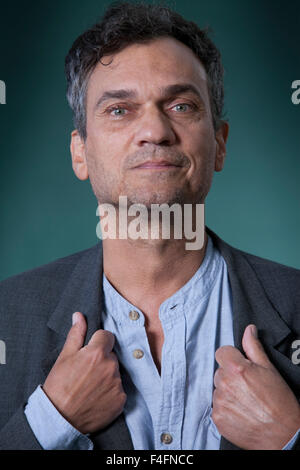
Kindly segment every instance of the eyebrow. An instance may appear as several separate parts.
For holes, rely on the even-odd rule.
[[[182,83],[180,84],[173,84],[161,89],[162,93],[162,98],[167,99],[177,94],[184,93],[191,93],[195,95],[199,98],[202,103],[204,103],[202,96],[198,89],[193,85],[189,83]],[[117,90],[112,90],[104,92],[97,102],[95,106],[95,110],[99,108],[102,103],[110,99],[131,99],[136,97],[137,95],[136,91],[128,89],[121,89]]]
[[[113,98],[116,99],[124,99],[133,98],[136,96],[136,92],[132,90],[121,89],[119,90],[112,90],[104,92],[97,102],[95,106],[95,109],[99,108],[102,103],[108,100]]]
[[[165,88],[163,93],[166,97],[170,97],[177,94],[186,93],[191,93],[195,95],[204,103],[201,92],[199,91],[197,87],[192,84],[188,83],[183,83],[181,84],[176,84],[170,85]]]

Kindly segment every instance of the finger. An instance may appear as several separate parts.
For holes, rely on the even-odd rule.
[[[87,324],[85,318],[83,314],[79,312],[75,312],[72,317],[72,322],[73,324],[68,334],[63,348],[60,354],[60,358],[64,357],[64,358],[76,352],[82,348],[84,341],[87,329]]]
[[[240,351],[236,348],[232,346],[223,346],[216,351],[215,356],[216,360],[220,367],[225,369],[225,370],[229,369],[233,372],[238,372],[244,368],[250,361],[246,359]]]
[[[115,353],[114,352],[110,352],[108,355],[109,358],[115,363],[116,367],[116,375],[119,376],[120,374],[119,360],[118,359]]]
[[[257,329],[255,325],[248,325],[244,333],[242,341],[242,345],[245,352],[249,360],[254,363],[263,367],[270,368],[274,368],[267,355],[261,343],[258,338],[257,333]]]
[[[118,364],[119,366],[119,362],[117,356],[114,352],[110,352],[108,355],[108,357]]]
[[[114,346],[115,341],[115,337],[114,336],[111,332],[107,330],[99,329],[94,333],[89,342],[88,345],[99,346],[103,348],[106,355],[111,352]]]
[[[214,375],[214,386],[217,387],[215,388],[220,387],[221,382],[225,374],[224,369],[223,369],[219,367],[216,371]]]

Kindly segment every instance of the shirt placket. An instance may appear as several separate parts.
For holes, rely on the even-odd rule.
[[[164,343],[162,353],[161,372],[162,390],[160,404],[158,411],[154,420],[155,445],[155,449],[160,450],[173,450],[182,448],[182,431],[185,401],[186,375],[186,352],[185,348],[186,326],[185,317],[183,311],[183,304],[177,304],[175,308],[169,309],[168,316],[161,315],[161,320],[164,333]]]

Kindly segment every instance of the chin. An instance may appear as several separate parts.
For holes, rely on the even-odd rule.
[[[168,192],[159,191],[150,193],[139,191],[131,194],[129,193],[127,194],[128,202],[128,206],[132,204],[142,204],[151,210],[151,204],[167,204],[170,206],[176,203],[181,205],[188,202],[186,199],[186,196],[182,190],[177,189],[176,191]]]
[[[128,206],[132,204],[140,204],[144,205],[147,209],[151,209],[151,206],[155,204],[158,205],[166,204],[169,206],[171,206],[176,203],[182,204],[181,200],[177,198],[163,197],[157,197],[156,196],[147,198],[144,197],[136,199],[135,198],[132,200],[128,198]]]

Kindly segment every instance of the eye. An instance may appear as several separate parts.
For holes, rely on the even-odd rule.
[[[182,113],[190,110],[193,107],[189,104],[185,103],[180,103],[178,104],[177,104],[173,107],[177,112]]]
[[[120,106],[116,106],[108,109],[109,114],[111,114],[115,117],[117,117],[125,115],[126,109]]]

